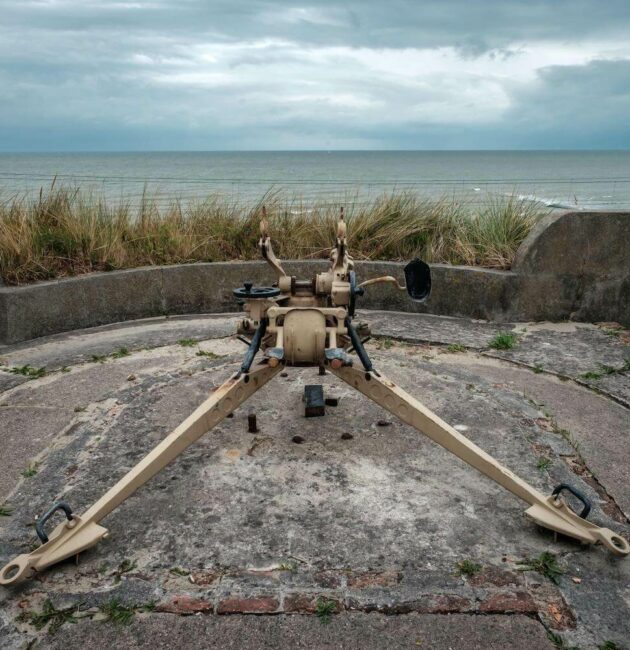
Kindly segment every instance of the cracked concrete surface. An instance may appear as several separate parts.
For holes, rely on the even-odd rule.
[[[335,616],[328,625],[322,625],[315,617],[276,616],[272,617],[196,617],[184,619],[170,615],[140,617],[129,627],[93,626],[88,632],[76,626],[51,645],[52,649],[65,650],[68,646],[73,647],[77,640],[93,647],[114,647],[135,648],[180,646],[192,649],[216,648],[220,650],[276,647],[302,649],[325,649],[364,650],[368,648],[385,648],[395,650],[423,647],[435,650],[448,650],[459,647],[494,649],[498,650],[505,647],[505,640],[509,637],[514,647],[551,648],[542,630],[533,620],[523,617],[490,616],[477,619],[464,615],[449,615],[448,625],[444,625],[443,617],[436,615],[411,614],[397,617],[383,617],[377,614],[357,613]]]
[[[111,536],[73,562],[68,561],[15,588],[0,588],[0,631],[10,648],[34,640],[42,646],[109,647],[119,637],[131,648],[179,644],[198,648],[200,633],[227,639],[241,634],[242,647],[258,647],[255,640],[268,639],[269,647],[407,647],[418,637],[424,647],[500,647],[507,637],[515,648],[545,647],[548,630],[582,649],[612,641],[622,645],[629,639],[630,562],[543,532],[522,516],[526,505],[328,374],[319,378],[316,369],[287,369],[287,377],[279,376],[103,521]],[[245,347],[232,336],[234,317],[196,317],[141,321],[58,336],[0,350],[5,371],[0,372],[0,498],[14,513],[0,519],[0,565],[34,544],[33,517],[62,496],[80,513],[154,446],[235,369]],[[593,326],[501,325],[424,315],[362,312],[380,338],[367,345],[376,367],[545,494],[560,482],[571,482],[595,503],[590,519],[628,537],[630,504],[627,475],[630,414],[622,400],[630,382],[628,371],[615,372],[616,387],[584,386],[579,375],[601,364],[621,367],[630,349],[621,339]],[[51,636],[18,616],[40,610],[48,598],[58,608],[79,607],[81,621]],[[326,394],[340,399],[323,418],[303,418],[302,392],[306,383],[323,383]],[[557,585],[538,573],[519,571],[518,561],[548,551],[555,553],[563,571]],[[155,604],[152,613],[137,612],[129,628],[99,621],[99,609],[114,598],[132,609]],[[499,331],[522,332],[516,348],[499,353],[487,347]],[[322,597],[336,612],[329,627],[313,616],[288,616],[317,612]],[[5,369],[27,365],[48,369],[46,377],[29,380]],[[473,576],[459,575],[457,564],[466,560],[478,566]],[[256,412],[260,432],[247,433],[247,413]],[[246,618],[247,613],[281,613],[277,617]],[[466,346],[468,352],[448,350],[452,342]],[[123,347],[129,356],[108,357]],[[191,348],[177,342],[196,339]],[[188,619],[174,614],[202,614]]]

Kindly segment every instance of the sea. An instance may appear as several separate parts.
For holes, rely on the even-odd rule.
[[[164,205],[179,201],[185,204],[212,197],[254,206],[271,193],[295,204],[366,204],[377,196],[393,192],[410,191],[431,199],[445,198],[480,204],[511,196],[554,208],[584,210],[595,209],[618,210],[630,209],[630,151],[312,151],[258,152],[141,152],[107,153],[0,153],[0,202],[10,201],[16,197],[35,198],[54,184],[80,189],[85,193],[135,206],[148,198]]]

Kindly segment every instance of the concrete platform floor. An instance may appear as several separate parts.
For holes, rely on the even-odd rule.
[[[630,559],[621,560],[596,547],[585,547],[542,531],[522,516],[526,505],[329,375],[319,377],[316,369],[288,369],[103,521],[111,535],[96,547],[14,588],[0,588],[0,647],[124,647],[477,648],[574,646],[593,649],[609,641],[623,648],[630,638]],[[375,312],[361,314],[377,337],[367,345],[376,367],[545,494],[560,482],[571,482],[595,503],[590,520],[630,537],[629,431],[630,353],[627,333],[610,324],[495,324],[432,316]],[[235,317],[225,315],[154,319],[64,334],[0,350],[0,504],[9,515],[0,517],[0,565],[36,546],[33,518],[61,496],[80,513],[139,460],[235,369],[245,347],[232,336]],[[302,394],[306,383],[323,383],[326,395],[340,399],[322,418],[305,418]],[[522,571],[518,561],[553,552],[561,570],[556,583],[534,571]],[[500,330],[518,333],[519,341],[511,350],[497,351],[488,346]],[[247,433],[247,414],[256,412],[260,432]],[[24,367],[46,368],[30,379]]]

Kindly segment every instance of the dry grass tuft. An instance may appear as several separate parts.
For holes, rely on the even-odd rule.
[[[267,194],[254,209],[211,196],[202,201],[183,205],[175,201],[165,208],[150,198],[145,198],[137,209],[124,201],[114,202],[67,187],[57,187],[53,185],[48,192],[41,192],[37,199],[15,198],[0,204],[0,275],[6,284],[18,284],[84,273],[150,265],[257,259],[258,221],[262,202],[267,206],[276,254],[285,259],[326,257],[334,239],[338,209],[327,203],[306,204],[297,199],[287,200],[276,194]],[[481,266],[500,269],[509,269],[519,245],[544,212],[541,206],[513,198],[497,200],[475,210],[464,203],[448,199],[430,200],[408,192],[397,192],[346,207],[350,247],[356,259],[407,260],[417,256],[427,261]]]

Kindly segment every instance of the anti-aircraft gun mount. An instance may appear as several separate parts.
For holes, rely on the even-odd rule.
[[[570,485],[560,484],[546,497],[497,461],[380,373],[373,365],[362,343],[367,331],[359,332],[353,325],[356,301],[368,286],[378,283],[391,283],[398,289],[406,289],[412,300],[423,301],[430,295],[431,279],[429,266],[417,258],[405,267],[406,287],[401,287],[394,277],[386,276],[357,283],[353,262],[346,245],[346,223],[341,212],[335,244],[330,253],[330,269],[307,281],[288,276],[273,252],[266,217],[263,210],[259,248],[263,257],[277,274],[277,284],[271,287],[254,287],[250,282],[234,291],[235,298],[243,302],[244,316],[238,326],[239,333],[248,339],[249,346],[240,368],[185,420],[82,515],[75,514],[65,502],[57,502],[37,520],[35,529],[43,545],[30,553],[19,555],[0,570],[0,585],[17,584],[51,565],[93,546],[109,533],[99,522],[199,438],[223,420],[287,366],[327,367],[333,374],[527,503],[526,515],[541,526],[588,544],[601,543],[616,555],[625,556],[630,552],[630,544],[615,531],[597,526],[586,519],[592,506],[587,499]],[[63,511],[67,518],[47,536],[44,526],[56,511]],[[576,514],[560,495],[566,490],[584,505],[581,514]],[[262,356],[252,369],[256,356],[262,349]]]

